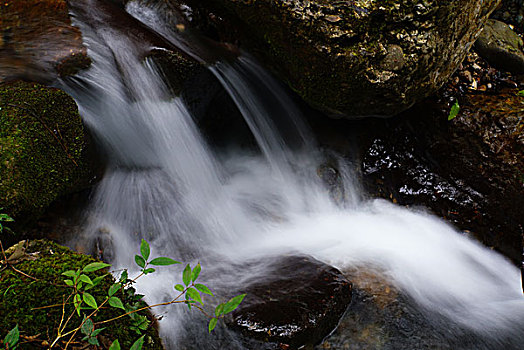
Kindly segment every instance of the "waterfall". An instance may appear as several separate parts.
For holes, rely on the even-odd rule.
[[[524,341],[524,301],[520,287],[520,272],[503,257],[462,235],[440,219],[421,211],[410,210],[379,200],[363,200],[351,168],[339,162],[340,181],[345,193],[342,204],[335,202],[316,170],[327,161],[318,148],[299,111],[277,82],[250,58],[243,56],[231,63],[219,62],[209,68],[229,93],[255,136],[260,152],[237,150],[221,153],[209,147],[181,98],[171,98],[155,63],[136,54],[125,33],[100,23],[95,27],[78,16],[75,23],[81,30],[93,64],[91,68],[74,78],[62,81],[60,86],[73,96],[79,105],[81,115],[107,160],[107,171],[96,190],[86,214],[85,237],[106,240],[106,253],[116,267],[133,267],[133,259],[141,237],[151,242],[153,253],[191,262],[202,261],[206,283],[224,290],[242,281],[242,275],[228,276],[227,264],[240,264],[247,259],[294,251],[309,254],[342,270],[363,266],[376,266],[399,288],[430,314],[438,314],[485,337],[497,338],[509,335]],[[160,322],[161,333],[171,349],[177,349],[184,334],[204,327],[197,318],[176,307],[157,311],[166,315]],[[163,300],[178,280],[179,270],[166,269],[147,278],[137,286],[153,302]],[[220,335],[202,335],[209,349],[221,347],[220,337],[227,337],[228,348],[242,348],[226,330]],[[148,12],[135,10],[134,15],[148,24],[140,15]],[[171,35],[162,28],[154,28],[169,39]]]

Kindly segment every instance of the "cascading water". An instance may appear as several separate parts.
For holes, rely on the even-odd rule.
[[[76,99],[85,122],[97,139],[108,160],[108,170],[97,189],[87,214],[85,236],[112,241],[112,253],[108,256],[116,266],[130,267],[140,238],[146,238],[152,245],[153,253],[194,262],[200,259],[204,268],[206,283],[223,291],[240,286],[244,277],[241,273],[228,271],[229,266],[240,265],[248,259],[292,251],[309,254],[342,270],[366,265],[377,267],[399,288],[430,314],[440,315],[501,347],[503,339],[511,338],[524,344],[524,302],[520,288],[519,271],[502,257],[456,232],[451,226],[428,214],[398,207],[380,200],[362,201],[350,170],[340,166],[341,181],[345,191],[345,206],[335,203],[317,173],[317,168],[325,162],[293,104],[270,76],[248,58],[242,57],[232,63],[219,62],[210,68],[233,98],[254,134],[262,155],[239,151],[216,155],[205,142],[183,102],[177,98],[168,98],[168,90],[152,61],[141,59],[124,33],[100,22],[95,26],[84,22],[80,15],[75,22],[81,29],[93,63],[91,68],[74,79],[62,82],[62,87]],[[198,317],[176,307],[155,312],[168,313],[159,324],[169,349],[183,348],[179,340],[196,332],[207,349],[243,349],[242,345],[226,329],[207,336]],[[137,286],[150,302],[162,301],[170,295],[178,274],[167,268],[165,273],[156,273]],[[272,97],[270,101],[260,99],[260,90]],[[170,37],[164,28],[154,28],[166,37]],[[146,13],[135,8],[134,16]]]

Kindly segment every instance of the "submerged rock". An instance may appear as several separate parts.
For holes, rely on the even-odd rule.
[[[398,113],[436,91],[452,74],[474,42],[485,20],[498,3],[498,0],[422,1],[414,0],[392,1],[360,1],[342,2],[289,0],[283,1],[255,0],[251,1],[231,0],[186,1],[200,9],[203,3],[211,8],[210,12],[216,13],[232,22],[239,28],[240,45],[255,54],[308,103],[332,115],[355,117],[374,115],[390,116]]]
[[[22,79],[41,82],[47,82],[59,76],[63,77],[74,74],[80,70],[88,67],[91,62],[83,45],[80,31],[72,25],[69,17],[67,4],[65,0],[5,0],[0,6],[0,20],[2,24],[0,36],[0,82],[9,80]]]
[[[475,50],[493,66],[503,70],[509,71],[516,74],[524,74],[524,52],[522,51],[524,44],[521,38],[505,23],[495,20],[487,20],[487,22],[481,34],[475,44]]]
[[[45,87],[35,83],[16,82],[0,86],[0,201],[3,211],[15,218],[18,227],[37,219],[51,203],[61,196],[77,191],[88,186],[93,176],[94,168],[90,161],[88,137],[82,123],[74,100],[61,90]]]
[[[246,297],[241,305],[233,314],[233,319],[228,326],[240,331],[245,335],[265,342],[276,343],[282,348],[298,348],[306,344],[313,345],[318,343],[335,328],[340,318],[346,310],[351,300],[351,284],[337,269],[306,256],[289,256],[275,259],[260,273],[252,277],[252,284],[248,282],[245,288]]]

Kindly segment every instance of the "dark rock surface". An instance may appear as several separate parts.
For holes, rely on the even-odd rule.
[[[203,13],[202,5],[209,6],[209,18],[220,16],[238,28],[237,32],[239,45],[254,54],[304,99],[313,106],[333,115],[352,117],[375,115],[394,115],[434,92],[445,82],[458,66],[475,40],[485,20],[499,1],[462,0],[458,1],[365,1],[343,2],[311,1],[227,0],[208,0],[204,1],[186,1]]]
[[[499,20],[505,23],[513,25],[515,30],[516,31],[521,34],[524,32],[524,0],[502,0],[497,8],[494,12],[492,18]]]
[[[524,52],[522,51],[524,44],[521,38],[505,23],[491,19],[487,21],[481,34],[475,44],[475,50],[493,66],[503,70],[509,71],[518,74],[524,74]]]
[[[230,327],[241,332],[246,336],[266,342],[277,344],[282,348],[291,348],[295,349],[307,344],[313,345],[318,343],[335,328],[340,318],[344,313],[351,300],[351,285],[337,269],[306,256],[289,256],[273,259],[268,263],[258,262],[257,269],[262,264],[267,264],[262,273],[254,274],[250,281],[246,283],[245,291],[247,295],[240,307],[233,314],[233,320],[228,323]]]
[[[66,76],[74,74],[80,70],[88,67],[91,62],[83,45],[80,31],[71,24],[66,0],[5,0],[0,6],[0,82],[9,80],[22,79],[40,82],[47,82],[54,79],[58,76]]]

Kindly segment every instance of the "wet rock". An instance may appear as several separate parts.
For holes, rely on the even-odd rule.
[[[74,74],[80,70],[88,67],[91,62],[83,45],[80,31],[71,24],[66,0],[6,0],[0,6],[0,20],[2,24],[0,36],[0,82],[9,80],[20,79],[42,82],[47,82],[59,76],[63,77]]]
[[[239,44],[254,54],[304,99],[313,106],[333,116],[357,117],[375,115],[390,116],[396,114],[437,90],[455,70],[475,40],[482,25],[499,1],[462,0],[458,1],[423,1],[409,0],[385,2],[379,1],[328,2],[324,1],[213,0],[199,1],[187,1],[195,8],[209,7],[208,13],[217,14],[238,26]]]
[[[500,342],[491,337],[485,337],[464,328],[447,319],[434,314],[428,318],[428,312],[420,307],[410,298],[395,287],[385,273],[365,266],[348,270],[344,270],[344,274],[350,278],[353,284],[353,296],[351,306],[341,320],[336,330],[315,347],[316,350],[336,349],[367,350],[377,350],[434,349],[465,350],[476,349],[483,350],[500,349],[503,343],[505,349],[520,349],[522,340],[509,337]]]
[[[512,72],[516,74],[524,74],[524,53],[522,50],[524,45],[522,39],[505,23],[495,20],[490,19],[487,22],[481,34],[475,44],[475,50],[492,65],[495,67]]]
[[[461,109],[457,117],[448,122],[449,105],[435,98],[416,106],[408,112],[392,120],[375,122],[367,126],[373,136],[364,141],[362,172],[368,191],[403,205],[424,205],[438,215],[447,219],[461,229],[469,232],[486,245],[494,248],[510,258],[518,267],[521,263],[522,243],[524,223],[521,209],[524,205],[524,184],[522,175],[524,171],[524,143],[522,118],[524,99],[517,95],[517,89],[496,94],[465,94],[460,99]],[[421,114],[426,115],[424,119],[419,118]]]
[[[0,85],[0,165],[0,201],[5,212],[14,217],[16,226],[22,226],[37,219],[53,201],[62,196],[89,186],[95,168],[92,163],[89,138],[83,126],[74,100],[59,89],[48,88],[35,83],[15,82],[8,84]]]
[[[263,275],[256,274],[245,288],[247,295],[240,307],[233,314],[233,320],[228,324],[232,328],[238,330],[247,336],[266,342],[277,344],[278,347],[295,349],[307,344],[313,345],[318,343],[333,330],[351,301],[351,285],[337,269],[306,256],[289,256],[273,259],[263,271]]]

